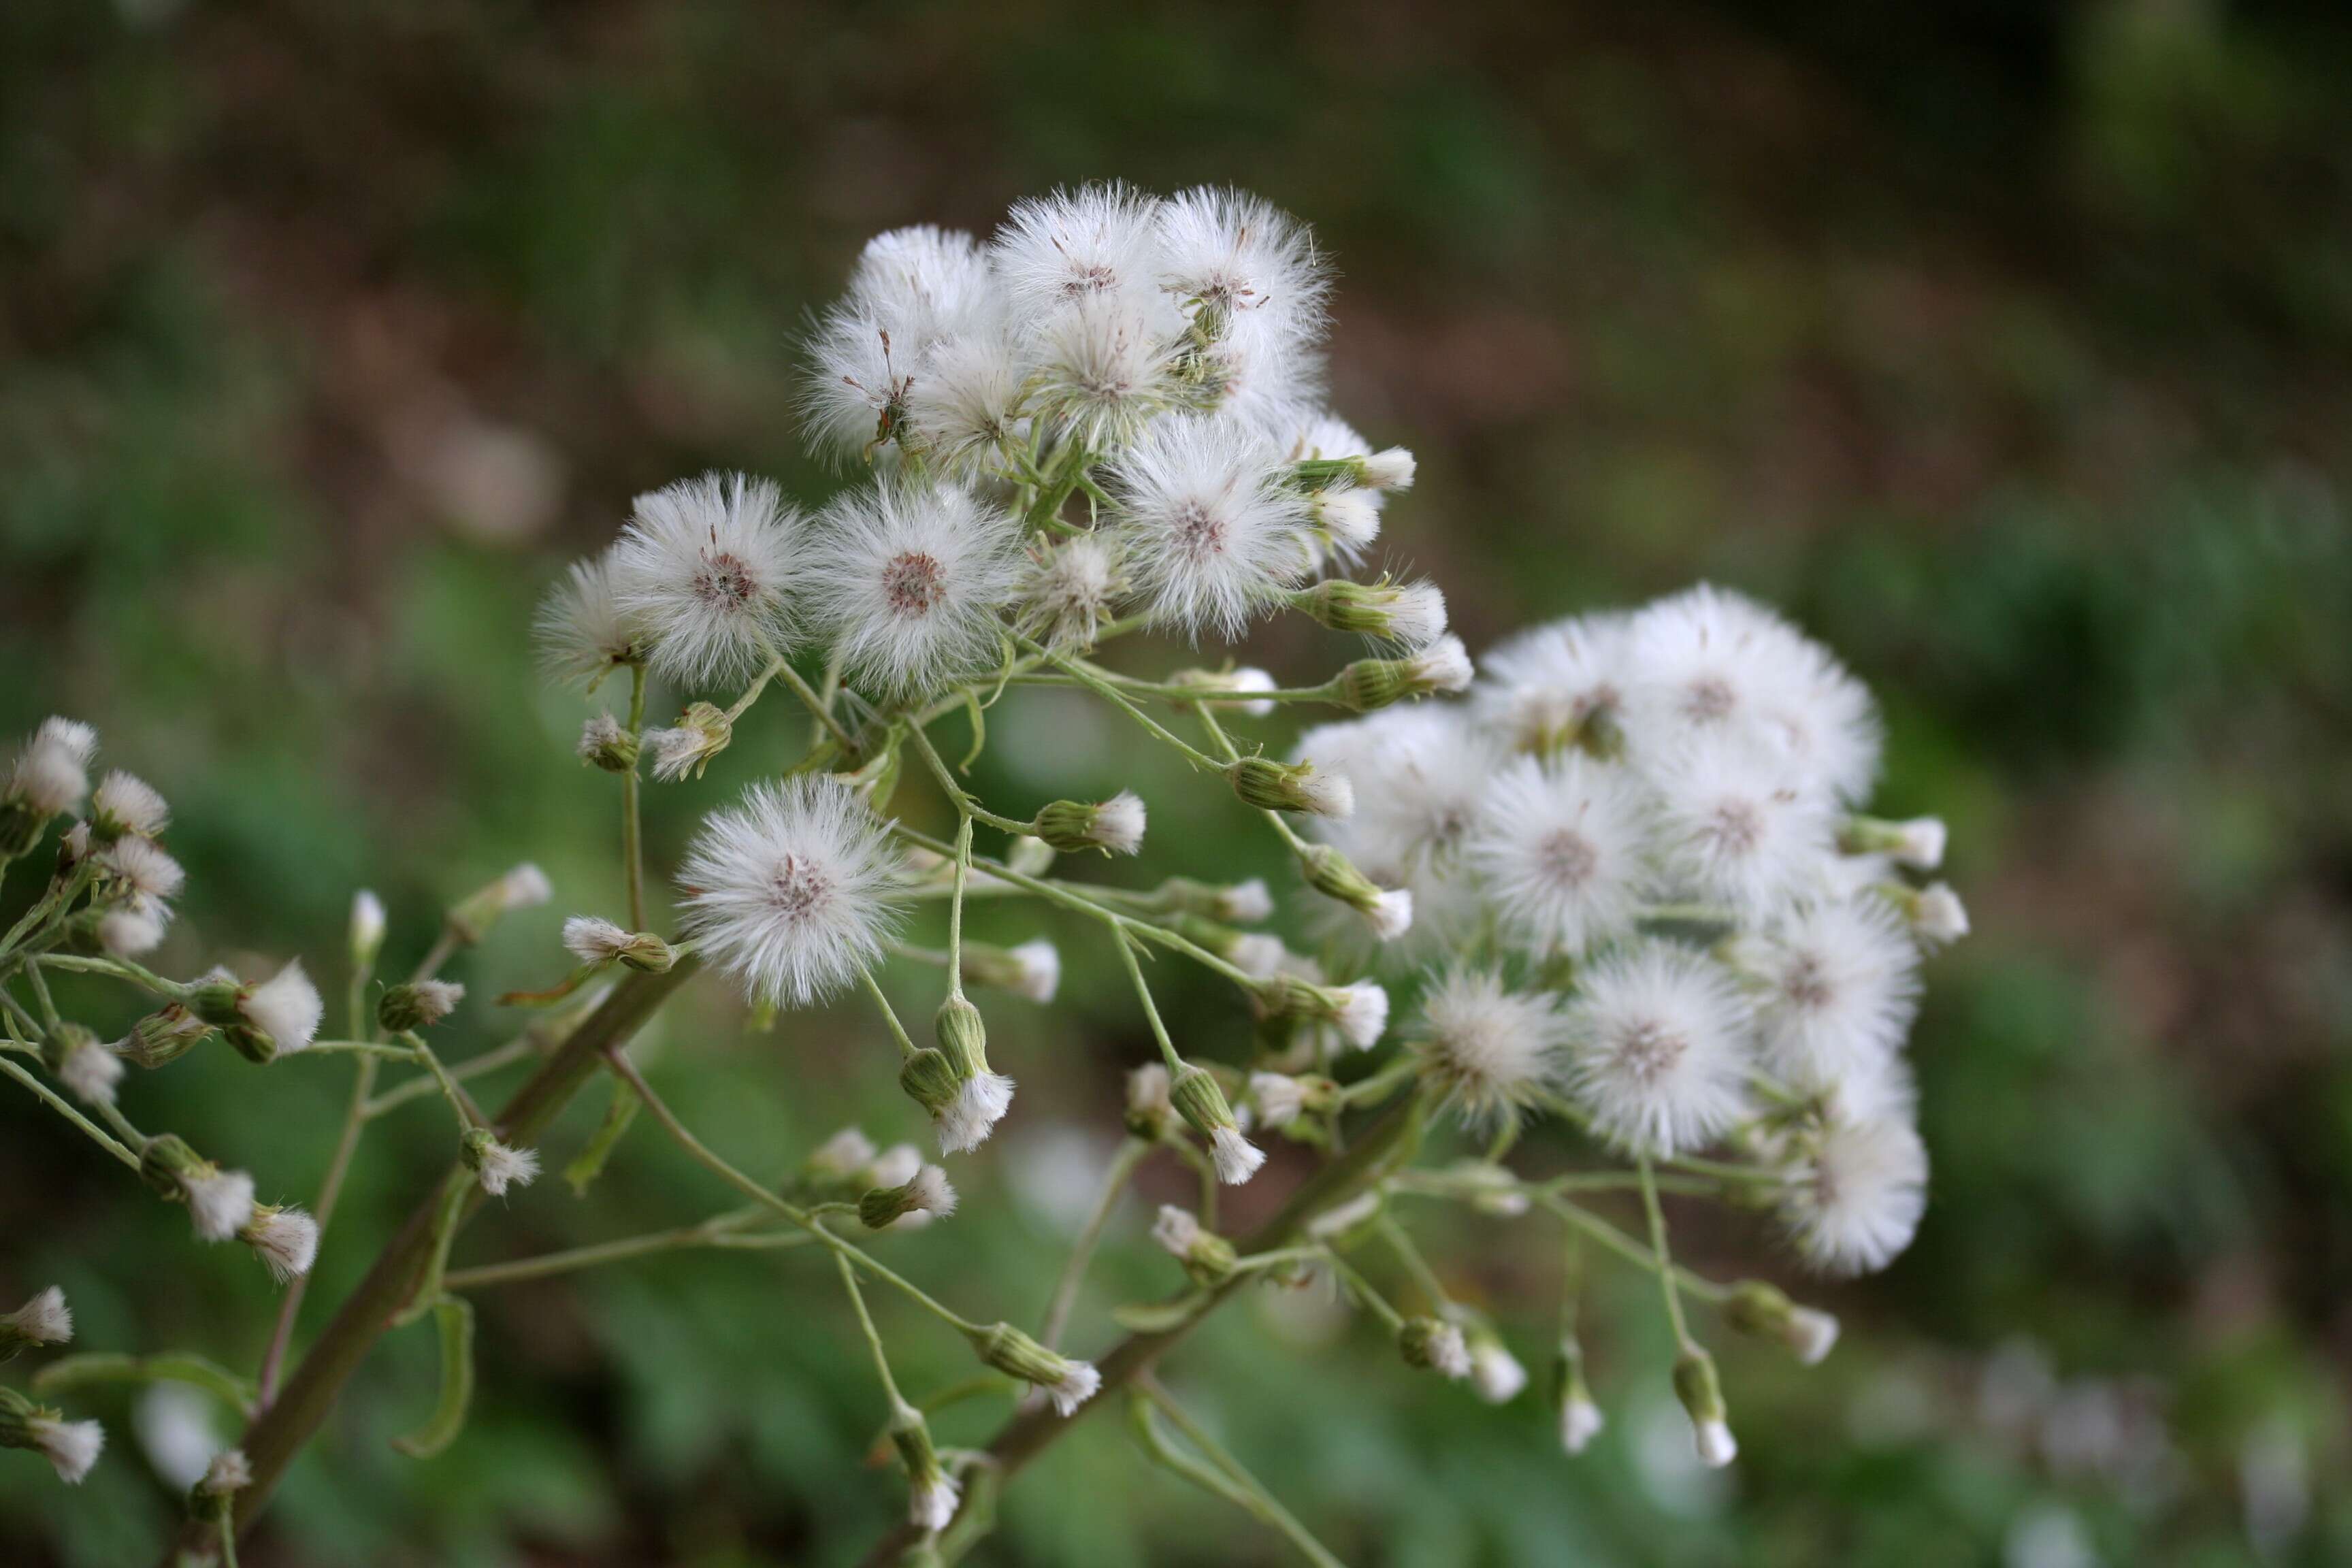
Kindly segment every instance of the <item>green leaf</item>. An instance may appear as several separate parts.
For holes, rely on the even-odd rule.
[[[1127,1303],[1114,1309],[1110,1315],[1119,1326],[1134,1332],[1153,1333],[1171,1331],[1190,1321],[1202,1308],[1206,1293],[1193,1292],[1171,1300],[1154,1303]]]
[[[441,1354],[441,1376],[438,1404],[426,1424],[414,1433],[394,1439],[394,1447],[411,1458],[428,1458],[442,1453],[457,1437],[465,1425],[472,1390],[474,1373],[472,1346],[475,1316],[470,1304],[459,1298],[444,1296],[432,1308],[439,1333]]]

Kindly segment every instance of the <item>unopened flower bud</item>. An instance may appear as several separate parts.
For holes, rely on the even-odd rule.
[[[388,988],[378,1002],[377,1019],[380,1026],[389,1034],[396,1035],[432,1026],[446,1019],[462,1001],[466,988],[459,984],[441,980],[400,984]]]
[[[1561,1447],[1570,1456],[1580,1455],[1605,1426],[1605,1417],[1592,1398],[1583,1377],[1581,1348],[1574,1339],[1563,1340],[1554,1359],[1552,1394]]]
[[[1270,698],[1248,695],[1279,689],[1271,673],[1250,666],[1221,671],[1192,668],[1177,671],[1169,678],[1170,684],[1196,688],[1217,694],[1217,700],[1205,703],[1210,709],[1234,709],[1249,718],[1269,717],[1277,704]]]
[[[1406,1363],[1420,1369],[1436,1371],[1448,1379],[1457,1381],[1469,1377],[1475,1368],[1461,1330],[1456,1325],[1431,1317],[1418,1317],[1407,1320],[1398,1331],[1398,1347]]]
[[[990,1070],[985,1051],[986,1029],[981,1011],[958,993],[946,999],[935,1018],[935,1028],[940,1048],[955,1072],[956,1087],[951,1101],[936,1117],[942,1150],[949,1152],[967,1152],[983,1142],[1009,1108],[1013,1094],[1013,1080]]]
[[[14,858],[29,851],[52,818],[77,806],[89,790],[87,768],[98,744],[95,730],[78,721],[54,717],[44,721],[16,761],[5,785],[0,787],[0,859]]]
[[[212,1026],[184,1005],[174,1002],[138,1021],[125,1039],[117,1045],[118,1054],[149,1070],[163,1067],[184,1056],[214,1032]]]
[[[238,1237],[253,1248],[280,1285],[309,1273],[317,1255],[320,1235],[317,1221],[302,1208],[257,1205],[248,1222],[237,1231]]]
[[[102,844],[131,837],[151,839],[162,833],[169,823],[169,806],[158,791],[132,774],[118,770],[108,773],[92,795],[90,823],[93,835]]]
[[[1523,1365],[1513,1356],[1499,1337],[1486,1329],[1475,1331],[1468,1338],[1472,1384],[1480,1399],[1490,1405],[1507,1404],[1524,1389],[1530,1379]]]
[[[965,984],[1005,989],[1039,1004],[1051,1003],[1058,988],[1061,968],[1058,952],[1051,942],[1036,938],[1008,950],[969,941],[963,942],[961,952],[961,975]]]
[[[451,933],[467,945],[476,944],[504,914],[545,904],[552,896],[552,888],[542,870],[533,863],[523,861],[463,900],[447,912],[446,923]]]
[[[1072,853],[1091,849],[1130,856],[1138,852],[1144,837],[1147,812],[1143,802],[1130,791],[1121,791],[1108,801],[1098,803],[1062,800],[1050,803],[1038,813],[1030,831],[1036,838],[1058,852]]]
[[[1298,854],[1299,864],[1306,881],[1318,892],[1349,906],[1363,917],[1380,941],[1391,941],[1404,934],[1411,928],[1414,908],[1410,889],[1385,889],[1371,881],[1340,850],[1329,845],[1309,845]]]
[[[253,1479],[249,1460],[241,1449],[229,1447],[213,1456],[203,1475],[190,1490],[189,1504],[191,1511],[199,1520],[216,1522],[226,1517],[236,1494],[251,1486]]]
[[[960,1486],[942,1468],[922,1415],[912,1407],[902,1405],[894,1413],[888,1435],[906,1469],[909,1489],[908,1521],[919,1530],[933,1533],[945,1530],[952,1521],[960,1501]]]
[[[386,934],[387,923],[386,910],[379,897],[373,890],[362,889],[353,895],[348,927],[348,946],[354,972],[363,974],[373,968]]]
[[[881,1230],[917,1215],[928,1219],[943,1218],[954,1214],[958,1196],[941,1167],[924,1164],[909,1181],[888,1188],[877,1187],[866,1192],[858,1202],[859,1221],[869,1229]]]
[[[253,1062],[267,1063],[282,1054],[292,1054],[306,1048],[315,1037],[323,1012],[323,1000],[296,959],[268,980],[257,984],[241,982],[225,970],[216,970],[195,984],[188,1002],[199,1016],[221,1029],[230,1044]]]
[[[167,1198],[186,1204],[197,1237],[211,1243],[228,1240],[251,1221],[255,1212],[254,1182],[246,1173],[224,1170],[199,1156],[180,1136],[167,1133],[150,1138],[141,1151],[141,1173],[153,1188]]]
[[[1175,1116],[1171,1095],[1171,1079],[1166,1067],[1154,1061],[1131,1069],[1127,1077],[1124,1121],[1129,1132],[1148,1142],[1158,1142],[1172,1131]]]
[[[709,762],[731,743],[731,723],[724,711],[710,702],[699,700],[690,703],[675,727],[646,731],[643,744],[651,752],[653,775],[658,780],[674,783],[689,775],[700,777]]]
[[[84,1026],[68,1021],[52,1030],[43,1046],[44,1061],[53,1074],[85,1104],[114,1104],[118,1086],[125,1069],[122,1060]]]
[[[661,938],[648,932],[632,932],[610,921],[589,916],[572,916],[564,923],[562,938],[564,947],[584,963],[599,965],[616,961],[631,970],[661,974],[676,964],[676,950]]]
[[[14,1311],[0,1316],[0,1361],[7,1360],[24,1348],[53,1346],[71,1342],[74,1318],[60,1287],[49,1286]]]
[[[1355,633],[1394,642],[1416,649],[1427,647],[1445,632],[1447,622],[1444,593],[1431,583],[1361,584],[1341,578],[1328,578],[1292,595],[1292,605],[1331,630]]]
[[[1097,1392],[1101,1383],[1097,1370],[1090,1363],[1060,1356],[1010,1323],[1001,1322],[971,1331],[968,1336],[981,1360],[993,1369],[1045,1391],[1058,1414],[1067,1417]]]
[[[1697,1457],[1711,1468],[1727,1466],[1737,1455],[1737,1444],[1730,1431],[1715,1364],[1707,1352],[1694,1346],[1683,1351],[1675,1366],[1673,1379],[1676,1394],[1693,1423]]]
[[[503,1143],[487,1128],[473,1128],[467,1131],[460,1149],[464,1162],[474,1172],[484,1193],[501,1197],[512,1187],[527,1185],[539,1174],[540,1160],[535,1150],[512,1148]]]
[[[1435,693],[1457,693],[1468,688],[1475,671],[1459,637],[1444,634],[1410,655],[1399,658],[1357,660],[1345,667],[1329,685],[1333,701],[1356,712],[1370,712],[1407,699]]]
[[[639,740],[609,713],[599,711],[584,722],[576,748],[580,759],[607,772],[622,774],[632,771],[636,765],[640,752]]]
[[[40,1405],[13,1389],[0,1386],[0,1446],[37,1451],[50,1462],[58,1479],[68,1485],[79,1484],[93,1467],[104,1446],[104,1431],[96,1421],[68,1422],[54,1408]]]
[[[1209,1071],[1189,1063],[1171,1078],[1170,1095],[1171,1105],[1193,1130],[1210,1142],[1212,1158],[1219,1181],[1226,1184],[1242,1184],[1264,1164],[1265,1153],[1244,1138],[1221,1087]]]
[[[1839,1326],[1834,1316],[1795,1304],[1780,1289],[1767,1282],[1749,1280],[1736,1284],[1723,1309],[1727,1321],[1740,1332],[1782,1343],[1805,1365],[1815,1365],[1826,1356],[1838,1339]]]
[[[1948,834],[1942,819],[1932,817],[1892,821],[1859,816],[1846,819],[1839,833],[1839,847],[1849,855],[1885,855],[1901,864],[1922,871],[1934,870],[1942,863]]]
[[[1189,1277],[1202,1288],[1214,1289],[1232,1278],[1238,1261],[1232,1243],[1202,1226],[1192,1212],[1172,1205],[1162,1205],[1151,1233],[1155,1242],[1181,1262]]]
[[[1254,808],[1307,814],[1340,820],[1349,816],[1355,805],[1352,785],[1344,774],[1318,771],[1309,763],[1284,763],[1266,757],[1255,755],[1242,758],[1226,767],[1226,778],[1239,799]]]

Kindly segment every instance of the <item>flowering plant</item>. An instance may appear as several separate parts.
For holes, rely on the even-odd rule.
[[[384,1330],[430,1317],[445,1345],[441,1405],[406,1449],[430,1456],[458,1437],[471,1389],[469,1296],[501,1284],[689,1247],[819,1250],[857,1314],[908,1490],[907,1523],[876,1558],[953,1559],[987,1528],[992,1489],[1111,1389],[1130,1402],[1143,1452],[1332,1560],[1152,1376],[1157,1362],[1236,1290],[1327,1285],[1386,1328],[1404,1361],[1507,1402],[1529,1382],[1497,1317],[1449,1293],[1410,1223],[1423,1205],[1455,1205],[1553,1226],[1565,1266],[1548,1395],[1570,1454],[1602,1427],[1575,1323],[1588,1252],[1653,1277],[1675,1349],[1669,1375],[1708,1464],[1736,1454],[1719,1375],[1687,1309],[1818,1361],[1837,1324],[1763,1281],[1713,1282],[1674,1260],[1665,1200],[1711,1201],[1770,1217],[1804,1262],[1833,1274],[1883,1268],[1920,1220],[1927,1173],[1904,1057],[1924,952],[1966,931],[1957,896],[1916,879],[1940,862],[1942,826],[1864,816],[1882,739],[1869,693],[1825,651],[1762,605],[1713,587],[1521,633],[1473,668],[1433,584],[1356,575],[1415,461],[1364,441],[1318,399],[1326,268],[1305,227],[1252,196],[1096,186],[1018,205],[991,243],[921,227],[877,237],[812,335],[804,417],[812,439],[864,474],[813,513],[762,479],[709,475],[639,497],[622,536],[551,595],[538,627],[551,677],[625,699],[585,717],[578,754],[617,778],[627,907],[563,922],[572,967],[545,991],[500,999],[542,1012],[518,1045],[447,1063],[430,1041],[464,994],[442,970],[501,917],[553,897],[525,864],[447,910],[439,941],[406,981],[377,984],[385,911],[365,892],[353,903],[342,1037],[299,960],[257,983],[219,969],[184,982],[150,970],[182,886],[160,794],[119,771],[89,787],[95,733],[53,719],[22,750],[0,802],[0,857],[30,864],[52,823],[65,822],[42,889],[0,941],[0,1068],[190,1215],[199,1240],[246,1244],[288,1290],[253,1380],[191,1356],[153,1359],[138,1374],[204,1382],[247,1412],[247,1432],[194,1486],[182,1560],[233,1559],[237,1537]],[[1015,1084],[992,1062],[980,991],[1054,998],[1063,960],[1045,940],[998,949],[964,938],[965,905],[979,896],[1057,907],[1098,929],[1158,1047],[1134,1068],[1097,1206],[1034,1324],[971,1320],[884,1258],[958,1205],[945,1165],[847,1128],[782,1171],[746,1172],[685,1125],[628,1055],[630,1037],[698,969],[719,971],[762,1014],[862,992],[898,1044],[897,1079],[944,1158],[971,1154],[1015,1108]],[[1277,900],[1264,882],[1111,885],[1066,869],[1143,850],[1147,804],[1131,792],[1001,809],[969,788],[933,731],[967,718],[977,756],[995,702],[1036,685],[1079,690],[1234,795],[1295,862],[1312,955],[1265,928]],[[565,1174],[584,1190],[642,1113],[742,1201],[683,1227],[539,1258],[453,1268],[449,1250],[474,1205],[532,1184],[550,1118],[600,1071],[613,1080],[611,1110]],[[116,1102],[127,1069],[160,1070],[217,1041],[257,1064],[347,1056],[355,1078],[340,1142],[310,1209],[261,1203],[255,1178],[130,1121]],[[447,1171],[304,1354],[289,1364],[307,1276],[367,1125],[395,1105],[438,1096],[453,1124]],[[708,816],[678,868],[675,923],[649,911],[638,829],[640,784],[694,780],[774,692],[808,725],[797,760]],[[1129,1179],[1160,1151],[1198,1172],[1198,1199],[1161,1208],[1150,1233],[1182,1279],[1168,1300],[1113,1314],[1128,1335],[1097,1361],[1066,1346],[1089,1259]],[[986,1450],[940,1450],[866,1306],[871,1290],[898,1293],[964,1341],[1013,1409]],[[1137,631],[1226,638],[1287,609],[1371,647],[1312,685],[1220,661],[1144,678],[1103,663],[1100,650]],[[1163,1025],[1143,963],[1168,955],[1219,976],[1255,1021],[1247,1060],[1195,1057]],[[71,1482],[99,1458],[100,1428],[0,1386],[0,1443],[37,1449]],[[1244,1237],[1220,1230],[1218,1188],[1256,1180],[1275,1142],[1317,1162],[1274,1218]],[[71,971],[119,981],[152,1007],[112,1043],[59,1014],[44,976]],[[64,1342],[72,1316],[54,1289],[0,1321],[0,1353]],[[929,1031],[901,1020],[877,973],[898,962],[943,971]],[[1248,730],[1283,708],[1341,713],[1276,755]],[[495,1111],[467,1084],[526,1059],[532,1076]],[[74,1356],[44,1366],[33,1392],[68,1395],[94,1369]],[[911,910],[944,905],[943,950],[905,941]],[[647,722],[656,687],[687,700],[670,725]],[[1538,1157],[1519,1141],[1539,1119],[1562,1130]],[[915,826],[905,803],[945,812],[951,833]]]

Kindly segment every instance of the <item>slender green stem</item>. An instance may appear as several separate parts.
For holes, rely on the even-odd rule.
[[[415,1051],[398,1043],[354,1039],[315,1040],[295,1055],[303,1056],[349,1055],[370,1058],[390,1058],[397,1060],[415,1060]]]
[[[1223,764],[1167,730],[1110,683],[1082,662],[1056,653],[1016,634],[1016,640],[1029,651],[1040,655],[1126,713],[1152,736],[1174,749],[1196,766],[1211,772],[1221,772]]]
[[[860,978],[878,1006],[894,1037],[901,1049],[902,1058],[914,1056],[919,1051],[870,970],[860,971]]]
[[[422,1037],[412,1032],[405,1032],[399,1037],[409,1045],[415,1060],[426,1068],[457,1116],[462,1132],[470,1131],[486,1124],[478,1107]]]
[[[638,762],[633,757],[622,778],[623,811],[623,858],[631,930],[645,931],[644,879],[641,821],[641,782]],[[646,689],[646,673],[643,664],[632,664],[627,728],[633,742],[642,735]]]
[[[961,1317],[925,1291],[819,1224],[810,1215],[740,1171],[703,1143],[653,1089],[625,1054],[616,1049],[606,1052],[606,1063],[639,1094],[646,1108],[673,1140],[698,1163],[802,1228],[837,1255],[846,1257],[872,1277],[892,1286],[959,1331],[968,1334],[982,1331],[982,1326]]]
[[[1381,1237],[1427,1300],[1433,1314],[1444,1318],[1450,1318],[1453,1310],[1452,1297],[1408,1234],[1385,1209],[1376,1222]]]
[[[910,1408],[901,1395],[892,1374],[885,1348],[856,1279],[855,1269],[847,1258],[836,1253],[835,1260],[841,1279],[875,1363],[877,1374],[894,1415]]]
[[[534,1056],[537,1048],[529,1034],[446,1069],[449,1077],[462,1083]],[[432,1094],[439,1085],[437,1079],[428,1073],[407,1080],[365,1101],[362,1120],[370,1121],[414,1100]]]
[[[955,780],[921,726],[909,726],[908,736],[959,814],[965,830],[975,818],[1006,833],[1027,835],[1033,824],[998,815],[982,808],[976,798]]]
[[[1060,1272],[1043,1322],[1040,1341],[1047,1349],[1057,1349],[1088,1266],[1110,1216],[1134,1173],[1152,1145],[1131,1135],[1123,1140],[1112,1158],[1094,1205]]]
[[[751,1205],[693,1225],[446,1273],[443,1289],[457,1293],[551,1277],[671,1250],[690,1249],[756,1250],[806,1246],[813,1240],[805,1232],[762,1231],[745,1234],[737,1227],[765,1214],[766,1210]]]
[[[1171,1074],[1182,1071],[1186,1064],[1174,1047],[1159,1012],[1130,942],[1123,932],[1115,932],[1113,939],[1140,1002],[1154,1037],[1161,1051],[1164,1061]]]
[[[14,1060],[0,1055],[0,1072],[19,1081],[119,1161],[135,1171],[140,1168],[141,1161],[138,1153],[125,1147],[111,1135],[92,1122],[68,1102]]]
[[[39,962],[47,967],[71,972],[101,974],[136,984],[154,994],[175,1001],[185,998],[192,987],[155,973],[131,960],[110,956],[44,953]]]
[[[1605,1220],[1554,1194],[1538,1193],[1538,1201],[1573,1228],[1644,1272],[1656,1273],[1660,1266],[1657,1254]],[[1728,1297],[1729,1290],[1678,1265],[1672,1268],[1681,1292],[1717,1305]]]
[[[1638,1156],[1642,1193],[1663,1300],[1678,1348],[1687,1350],[1693,1347],[1685,1319],[1667,1240],[1666,1226],[1648,1154]]]
[[[1402,1329],[1405,1319],[1362,1274],[1334,1251],[1325,1247],[1323,1256],[1349,1288],[1350,1294],[1380,1318],[1392,1333]]]
[[[1145,1375],[1136,1381],[1136,1390],[1172,1424],[1192,1447],[1232,1482],[1242,1495],[1234,1500],[1286,1538],[1307,1561],[1320,1568],[1345,1568],[1339,1559],[1327,1550],[1237,1458],[1217,1443],[1167,1392],[1154,1376]]]

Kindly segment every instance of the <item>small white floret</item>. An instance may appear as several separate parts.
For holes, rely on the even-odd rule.
[[[1040,938],[1023,942],[1010,950],[1010,957],[1018,964],[1018,979],[1013,988],[1017,994],[1039,1004],[1050,1004],[1056,994],[1061,975],[1061,963],[1058,951],[1052,942]]]
[[[250,1175],[239,1171],[221,1171],[215,1168],[182,1177],[182,1185],[197,1237],[211,1243],[232,1239],[251,1219],[255,1210],[255,1184]]]
[[[290,1055],[307,1048],[315,1038],[323,1013],[323,1001],[298,959],[289,962],[274,977],[239,996],[237,1010],[256,1031],[269,1037],[279,1055]]]
[[[1211,1152],[1218,1179],[1222,1184],[1235,1185],[1246,1183],[1265,1163],[1265,1152],[1249,1142],[1235,1127],[1220,1127],[1211,1134]]]
[[[951,1101],[938,1119],[937,1131],[942,1151],[950,1153],[969,1152],[987,1140],[994,1127],[1009,1110],[1015,1087],[1011,1078],[993,1072],[983,1072],[961,1081]]]
[[[21,1339],[37,1345],[57,1345],[71,1342],[74,1318],[61,1288],[54,1285],[42,1289],[20,1308],[0,1319]]]

